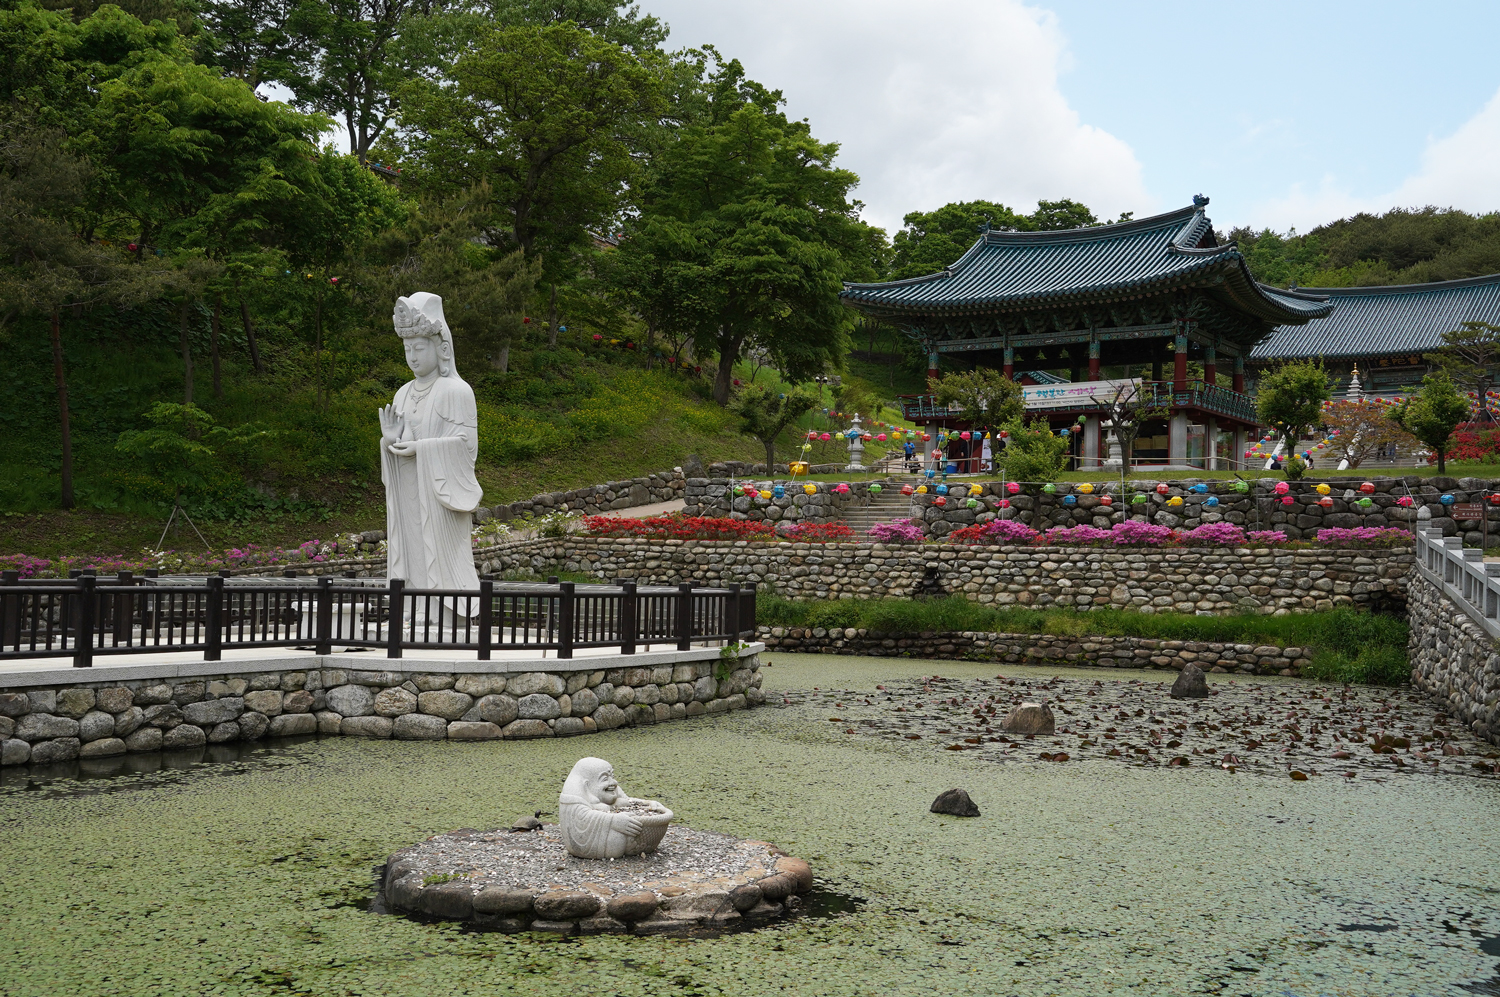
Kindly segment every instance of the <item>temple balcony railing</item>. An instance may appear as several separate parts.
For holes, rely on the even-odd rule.
[[[1254,426],[1257,421],[1255,402],[1251,396],[1196,379],[1188,379],[1180,391],[1171,380],[1140,382],[1141,398],[1148,406],[1167,410],[1188,409],[1225,417]],[[934,395],[905,395],[899,397],[904,419],[922,425],[962,419],[961,414],[938,402]],[[1054,400],[1052,404],[1027,409],[1028,417],[1050,413],[1100,413],[1107,407],[1086,396],[1067,400]],[[1068,386],[1084,386],[1090,382],[1068,382]]]

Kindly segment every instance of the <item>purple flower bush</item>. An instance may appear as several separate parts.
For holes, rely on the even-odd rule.
[[[1112,529],[1113,541],[1116,545],[1127,546],[1161,546],[1172,542],[1176,536],[1176,532],[1167,527],[1133,520],[1114,525]]]
[[[1287,535],[1279,531],[1250,531],[1246,536],[1246,543],[1251,546],[1269,546],[1282,545],[1290,542]]]
[[[1180,533],[1180,542],[1185,546],[1242,546],[1246,541],[1244,529],[1234,524],[1221,522],[1202,525],[1191,530]]]
[[[898,520],[893,522],[874,524],[867,532],[870,537],[880,542],[914,544],[924,542],[925,536],[920,526],[913,520]]]
[[[1065,527],[1055,527],[1046,531],[1043,538],[1048,545],[1061,546],[1102,546],[1116,543],[1114,531],[1102,529],[1087,525],[1080,525],[1071,528]]]
[[[1394,527],[1359,527],[1357,528],[1326,528],[1318,530],[1317,539],[1319,543],[1332,546],[1364,548],[1387,548],[1411,544],[1411,535],[1407,530]]]

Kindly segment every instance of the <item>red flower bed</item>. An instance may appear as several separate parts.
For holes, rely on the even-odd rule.
[[[839,521],[825,523],[800,523],[790,529],[787,535],[789,539],[804,542],[850,542],[860,539],[846,523]]]
[[[583,521],[589,535],[607,537],[637,537],[646,539],[709,540],[768,540],[774,538],[774,525],[768,522],[756,522],[726,518],[688,517],[679,515],[642,518],[617,518],[601,516],[586,516]]]
[[[1500,462],[1500,431],[1490,429],[1475,431],[1470,423],[1469,427],[1461,427],[1454,432],[1450,449],[1446,452],[1446,459],[1452,461],[1468,461],[1492,463]],[[1436,453],[1428,455],[1429,464],[1436,464]]]

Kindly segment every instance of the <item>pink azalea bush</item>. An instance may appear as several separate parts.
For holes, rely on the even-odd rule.
[[[1411,534],[1405,529],[1394,527],[1359,527],[1357,528],[1322,528],[1317,533],[1318,542],[1332,546],[1366,548],[1386,548],[1411,544]]]
[[[886,543],[920,543],[924,541],[925,536],[920,526],[914,520],[898,520],[893,522],[874,524],[867,532],[869,536],[878,541]]]
[[[1160,546],[1171,543],[1176,535],[1175,531],[1165,526],[1132,520],[1114,525],[1111,531],[1114,544],[1124,546]]]
[[[1186,546],[1242,546],[1246,541],[1244,529],[1234,524],[1223,522],[1206,524],[1179,534],[1180,542]]]
[[[1044,539],[1047,544],[1058,546],[1100,546],[1115,543],[1115,535],[1113,531],[1086,525],[1080,525],[1073,527],[1054,527],[1045,532]]]
[[[1290,542],[1287,535],[1279,531],[1250,531],[1246,536],[1246,543],[1251,546],[1272,546],[1284,544]]]

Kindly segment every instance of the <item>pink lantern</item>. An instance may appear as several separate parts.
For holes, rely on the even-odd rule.
[[[1011,482],[1007,484],[1007,490],[1011,495],[1018,494],[1021,490],[1021,485],[1017,482]]]
[[[1397,500],[1397,505],[1404,507],[1411,507],[1413,504],[1413,500],[1411,496],[1400,496]]]
[[[1006,509],[1004,508],[1009,508],[1011,504],[1009,499],[1004,499],[1002,498],[999,502],[999,508]]]
[[[830,441],[832,438],[830,434],[825,432],[819,438],[821,441],[826,442]]]
[[[1281,500],[1283,505],[1292,505],[1295,500],[1293,496],[1289,495],[1283,495]]]
[[[1274,487],[1274,492],[1278,495],[1286,496],[1289,491],[1289,484],[1284,481],[1276,483]]]
[[[971,433],[967,431],[964,431],[959,434],[962,440],[967,441],[971,438]]]
[[[883,433],[877,435],[876,440],[880,442],[886,442],[887,438],[887,435]]]

